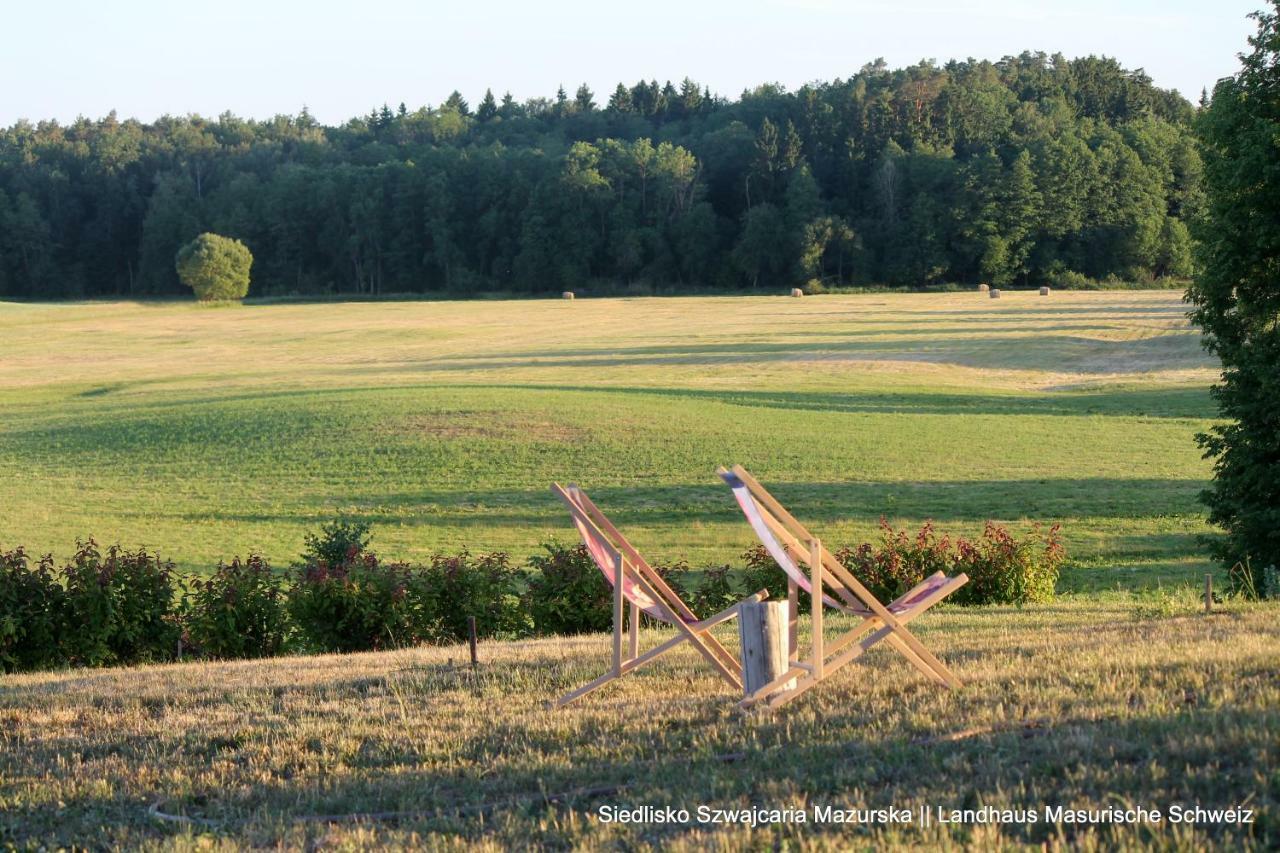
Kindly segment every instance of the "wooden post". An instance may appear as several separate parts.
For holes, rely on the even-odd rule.
[[[789,667],[790,655],[788,605],[783,601],[745,601],[739,608],[739,623],[742,657],[744,695],[748,696],[783,675]],[[784,690],[795,688],[795,679],[777,689]]]
[[[470,657],[472,667],[475,668],[478,663],[477,646],[478,640],[477,635],[476,620],[474,616],[468,616],[469,645]]]
[[[1204,595],[1205,603],[1205,613],[1212,613],[1213,598],[1212,587],[1212,573],[1205,575]]]
[[[615,674],[621,674],[621,668],[623,660],[624,603],[624,587],[626,575],[626,563],[621,553],[615,550],[612,555],[614,559],[615,573],[613,612],[613,643],[612,656],[613,670]]]
[[[824,660],[825,656],[823,630],[823,562],[821,558],[822,553],[820,539],[810,539],[811,607],[811,623],[813,654],[813,675],[816,681],[824,677]]]

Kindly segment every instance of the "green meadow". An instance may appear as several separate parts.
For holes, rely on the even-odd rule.
[[[1197,578],[1210,569],[1195,538],[1208,530],[1196,497],[1210,473],[1193,440],[1215,415],[1207,390],[1216,374],[1173,292],[1006,292],[997,301],[976,293],[835,295],[794,299],[785,297],[261,304],[214,309],[187,303],[0,304],[0,545],[66,557],[79,537],[153,547],[194,573],[253,549],[284,565],[298,552],[303,532],[340,513],[372,522],[378,551],[409,560],[440,550],[507,550],[519,558],[572,531],[547,486],[555,480],[581,483],[649,555],[699,564],[731,562],[754,540],[713,471],[721,463],[743,463],[830,543],[846,544],[874,536],[879,517],[910,526],[931,518],[947,533],[976,534],[988,518],[1018,526],[1061,523],[1070,555],[1061,590],[1155,587]]]

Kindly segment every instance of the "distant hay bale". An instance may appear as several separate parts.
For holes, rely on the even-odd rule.
[[[978,286],[978,292],[988,292],[990,288],[988,284],[980,283]]]
[[[790,292],[790,296],[794,298],[798,298],[803,296],[805,294],[801,288],[792,288]]]
[[[1000,298],[1001,292],[999,289],[989,289],[989,298],[996,299]]]
[[[1047,286],[1043,286],[1039,288],[1039,296],[1049,296],[1051,292],[1051,288]]]
[[[566,291],[562,293],[562,298],[567,300],[571,300],[575,299],[575,294],[571,291]]]

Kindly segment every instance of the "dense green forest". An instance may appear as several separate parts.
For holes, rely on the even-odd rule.
[[[1109,277],[1144,281],[1192,271],[1187,222],[1201,203],[1199,155],[1191,132],[1192,104],[1110,59],[1024,53],[996,62],[923,63],[897,71],[872,63],[850,78],[788,90],[766,85],[728,100],[687,79],[678,85],[643,82],[600,95],[585,88],[520,103],[488,93],[471,105],[457,92],[437,108],[382,108],[337,127],[322,126],[307,113],[264,120],[165,116],[150,124],[110,116],[71,124],[19,122],[0,132],[0,295],[27,298],[179,294],[174,252],[202,230],[242,239],[255,255],[251,295],[582,290],[627,288],[726,290],[787,286],[928,285],[946,282],[1074,283]]]

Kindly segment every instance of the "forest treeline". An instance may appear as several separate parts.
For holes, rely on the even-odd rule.
[[[1192,265],[1187,223],[1201,203],[1201,163],[1190,127],[1196,111],[1188,101],[1111,59],[1025,53],[1005,60],[927,63],[893,71],[877,61],[850,78],[788,90],[765,85],[729,101],[687,79],[678,85],[643,82],[600,96],[586,88],[520,103],[488,92],[474,105],[457,92],[437,108],[382,108],[337,127],[322,126],[306,112],[264,120],[164,116],[152,123],[108,117],[70,124],[20,122],[0,132],[0,295],[25,299],[183,294],[173,266],[176,250],[204,230],[238,238],[254,252],[252,295],[521,292],[602,288],[733,290],[787,286],[926,285],[983,281],[999,285],[1186,276]]]

